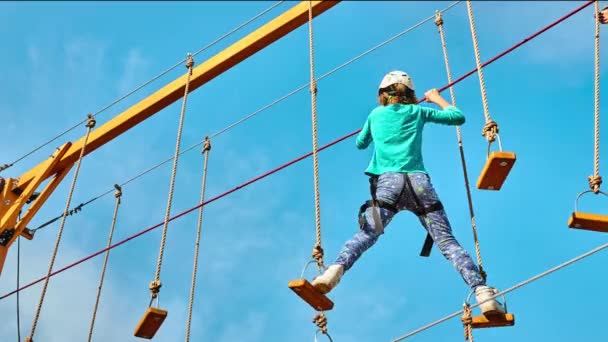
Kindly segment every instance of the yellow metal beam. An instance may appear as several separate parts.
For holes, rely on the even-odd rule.
[[[190,92],[194,90],[291,32],[308,21],[308,1],[303,1],[298,4],[253,32],[193,69],[190,84]],[[139,102],[91,132],[86,148],[86,154],[90,153],[181,98],[184,94],[184,89],[187,76],[185,74]],[[49,174],[49,176],[75,163],[83,146],[84,138],[77,140]],[[29,184],[45,165],[42,163],[19,177],[18,189],[22,189]],[[312,1],[313,16],[317,16],[339,3],[339,1]]]
[[[25,216],[26,221],[18,220],[18,217],[27,200],[31,197],[37,187],[47,178],[51,176],[51,171],[72,145],[68,142],[58,149],[46,161],[41,164],[42,166],[39,171],[28,185],[10,205],[0,218],[0,274],[1,274],[8,250],[17,237],[20,236],[26,224],[49,196],[51,191],[55,188],[58,182],[50,182],[55,185],[47,186],[42,197],[37,198],[27,212]]]

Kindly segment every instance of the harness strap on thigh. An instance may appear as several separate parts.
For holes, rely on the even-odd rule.
[[[372,199],[371,201],[366,201],[361,207],[359,213],[359,222],[361,228],[365,223],[365,219],[362,214],[368,209],[366,208],[372,207],[372,213],[375,227],[374,228],[376,233],[379,234],[383,232],[384,228],[380,213],[378,207],[383,208],[391,211],[396,214],[397,210],[396,207],[389,203],[385,202],[381,200],[377,200],[376,195],[378,176],[371,175],[369,179],[370,185],[370,192]]]
[[[375,200],[375,205],[373,200],[367,200],[360,208],[359,213],[358,218],[359,216],[359,222],[361,227],[366,223],[365,218],[363,214],[368,208],[372,207],[373,211],[375,226],[375,231],[378,233],[382,231],[383,229],[382,221],[379,212],[378,208],[386,209],[394,213],[398,212],[397,211],[396,207],[389,203],[385,202],[381,200]]]
[[[438,211],[443,209],[443,204],[439,201],[435,202],[427,207],[423,206],[416,195],[415,191],[407,174],[404,174],[404,184],[409,190],[413,198],[415,203],[415,207],[412,211],[415,215],[419,217],[428,214],[432,212]],[[429,257],[430,256],[433,244],[433,239],[428,231],[419,256],[425,257]]]

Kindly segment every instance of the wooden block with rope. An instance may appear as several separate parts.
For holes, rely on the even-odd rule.
[[[491,118],[489,106],[480,53],[471,2],[467,1],[467,9],[478,75],[485,120],[485,124],[482,130],[482,135],[488,140],[488,156],[484,167],[477,181],[477,188],[485,190],[500,190],[516,160],[516,155],[512,152],[503,152],[501,141],[500,141],[498,124]],[[498,138],[499,152],[490,152],[491,144]]]
[[[314,195],[316,244],[313,246],[312,257],[313,261],[308,262],[304,268],[300,279],[290,281],[287,286],[301,298],[316,310],[321,311],[331,310],[334,306],[333,302],[326,297],[320,290],[316,288],[303,277],[307,267],[313,262],[316,262],[320,274],[324,267],[323,259],[324,253],[322,246],[321,211],[319,180],[318,151],[317,116],[317,90],[315,74],[314,51],[313,18],[313,12],[312,3],[308,2],[308,15],[310,78],[311,110],[312,126],[313,187]],[[324,314],[316,315],[313,321],[327,336],[327,321]]]
[[[179,121],[172,168],[168,198],[160,244],[160,248],[156,268],[154,279],[149,286],[151,293],[151,298],[150,303],[142,318],[136,327],[134,335],[141,338],[151,339],[161,326],[167,315],[167,311],[159,308],[153,307],[152,304],[156,301],[158,305],[159,300],[158,296],[162,285],[160,278],[163,258],[165,249],[168,226],[173,198],[181,141],[186,111],[186,107],[194,63],[193,55],[188,53],[185,65],[187,69],[184,93]]]
[[[167,316],[168,312],[162,309],[152,307],[148,307],[135,329],[134,336],[147,339],[152,339],[161,326]]]
[[[325,311],[333,309],[334,304],[328,297],[323,294],[318,290],[304,278],[293,280],[288,283],[288,287],[301,298],[317,311]]]
[[[582,195],[592,192],[597,195],[601,194],[608,197],[608,195],[600,190],[602,179],[599,168],[600,162],[600,152],[599,154],[600,138],[599,132],[600,126],[600,107],[599,103],[600,97],[600,48],[599,44],[600,34],[600,23],[608,18],[604,17],[603,19],[598,16],[595,23],[594,72],[594,174],[588,177],[588,181],[590,190],[582,191],[576,198],[574,211],[568,221],[569,228],[601,232],[608,232],[608,215],[602,215],[578,211],[578,201]],[[600,14],[599,4],[596,0],[595,5],[595,12]],[[603,8],[605,16],[608,7]]]
[[[489,155],[477,181],[477,188],[487,190],[500,190],[506,179],[516,160],[516,153],[510,152],[494,151]]]
[[[501,327],[510,326],[514,326],[515,322],[515,318],[513,314],[509,313],[504,314],[488,316],[482,315],[472,317],[471,325],[473,329],[486,328]]]

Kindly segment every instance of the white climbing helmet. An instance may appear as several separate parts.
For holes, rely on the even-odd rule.
[[[414,84],[410,76],[406,73],[402,71],[396,70],[397,71],[392,71],[385,75],[382,80],[380,84],[379,89],[386,88],[394,84],[400,83],[406,85],[409,89],[414,90]]]

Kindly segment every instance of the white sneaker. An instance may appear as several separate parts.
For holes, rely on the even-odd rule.
[[[313,280],[311,284],[320,292],[324,294],[329,293],[339,282],[344,272],[344,269],[342,265],[330,265],[323,274],[317,277]]]
[[[483,303],[479,306],[481,311],[483,315],[488,316],[505,314],[505,310],[501,304],[496,299],[492,299]],[[498,291],[492,287],[486,286],[480,286],[475,289],[476,299],[479,304],[495,295]]]

